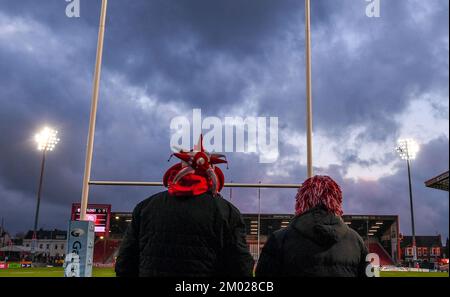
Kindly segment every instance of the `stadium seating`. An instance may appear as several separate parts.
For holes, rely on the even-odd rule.
[[[108,263],[112,263],[114,254],[119,247],[120,245],[120,240],[116,240],[102,239],[104,240],[97,239],[94,245],[94,249],[93,262],[95,263],[99,263],[103,264]]]
[[[377,253],[380,259],[380,263],[382,266],[393,265],[394,265],[394,263],[392,259],[388,253],[386,251],[380,244],[381,243],[373,241],[369,243],[368,246],[369,253]]]

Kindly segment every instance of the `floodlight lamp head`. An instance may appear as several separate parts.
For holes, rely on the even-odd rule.
[[[400,139],[396,148],[397,151],[402,159],[407,160],[414,160],[419,150],[419,146],[415,140],[413,139],[407,138],[409,139]]]
[[[35,135],[35,140],[37,144],[37,149],[41,151],[53,151],[56,145],[59,141],[60,140],[57,136],[58,132],[55,130],[48,127],[45,127],[45,128]]]

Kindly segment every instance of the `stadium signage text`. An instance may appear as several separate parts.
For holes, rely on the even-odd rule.
[[[82,246],[81,242],[77,241],[75,241],[72,246],[72,253],[73,253],[78,255],[80,250],[81,250]]]
[[[84,233],[84,231],[82,229],[78,228],[75,229],[71,231],[71,235],[75,237],[79,237],[83,235]]]
[[[88,277],[92,276],[93,248],[95,238],[94,237],[94,223],[91,221],[69,221],[67,250],[64,265],[66,277]]]

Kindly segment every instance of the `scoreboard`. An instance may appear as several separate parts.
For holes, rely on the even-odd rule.
[[[111,206],[110,204],[89,204],[87,208],[86,214],[87,220],[94,222],[95,229],[94,229],[96,236],[101,236],[108,237],[109,235],[110,226]],[[71,220],[80,220],[80,213],[81,211],[79,203],[73,203],[72,206],[71,216]]]

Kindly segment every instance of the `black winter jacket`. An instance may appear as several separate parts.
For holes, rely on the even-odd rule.
[[[221,197],[213,197],[209,192],[198,196],[182,197],[171,196],[165,191],[154,195],[138,204],[133,211],[132,220],[120,247],[115,269],[117,276],[171,276],[190,277],[233,276],[238,277],[251,276],[254,263],[247,246],[245,238],[245,226],[239,211],[230,203]]]
[[[341,218],[330,213],[321,207],[316,207],[293,219],[289,226],[274,232],[267,242],[262,251],[256,270],[256,276],[270,277],[277,276],[320,276],[365,277],[367,250],[361,237],[344,223]]]

